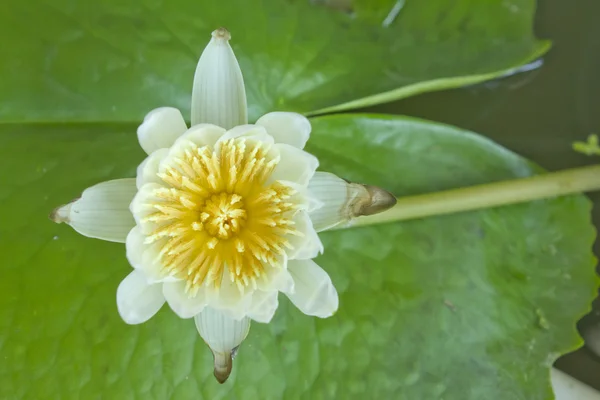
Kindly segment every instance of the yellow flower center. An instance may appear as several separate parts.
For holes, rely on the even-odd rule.
[[[249,284],[256,288],[257,279],[263,277],[266,268],[279,267],[286,248],[291,248],[288,235],[299,235],[292,219],[298,206],[290,199],[296,193],[292,188],[277,182],[267,183],[279,160],[270,153],[270,147],[259,141],[241,138],[224,141],[215,149],[209,146],[199,147],[190,143],[179,157],[172,157],[162,162],[159,177],[162,181],[162,186],[153,191],[153,200],[147,204],[155,210],[144,219],[155,227],[145,242],[159,244],[161,261],[165,275],[171,275],[187,281],[186,291],[193,296],[202,284],[220,286],[224,274],[243,292]]]
[[[227,239],[240,230],[240,228],[244,223],[247,217],[247,213],[242,202],[242,197],[236,194],[223,193],[213,195],[206,200],[200,218],[209,233],[213,237],[217,237],[221,239]]]

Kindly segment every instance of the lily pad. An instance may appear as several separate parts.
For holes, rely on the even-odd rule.
[[[366,106],[430,91],[461,86],[487,80],[507,73],[547,52],[549,42],[535,40],[532,31],[535,0],[491,0],[476,2],[469,0],[407,0],[392,23],[384,28],[381,23],[395,3],[387,0],[373,3],[363,12],[365,1],[357,1],[354,15],[313,4],[308,0],[263,0],[259,4],[245,0],[217,1],[182,0],[125,2],[114,0],[82,1],[5,0],[0,15],[0,35],[6,38],[0,51],[0,75],[6,77],[0,85],[0,120],[14,122],[119,121],[132,123],[141,119],[149,109],[165,105],[176,106],[189,115],[192,76],[198,58],[212,31],[223,24],[233,33],[232,43],[246,78],[251,121],[274,109],[306,113]]]
[[[143,155],[136,142],[135,126],[126,124],[0,125],[0,293],[0,398],[15,399],[139,398],[174,399],[376,398],[474,400],[486,398],[539,400],[551,398],[549,367],[558,355],[581,344],[574,323],[588,308],[597,287],[591,246],[595,232],[590,220],[590,202],[583,196],[571,196],[467,213],[322,233],[326,253],[317,260],[330,274],[340,293],[340,310],[334,317],[322,320],[303,315],[282,296],[274,321],[267,325],[255,323],[236,360],[233,375],[225,385],[218,385],[212,375],[211,354],[199,338],[192,320],[181,320],[165,307],[156,317],[141,326],[128,326],[119,319],[114,297],[118,283],[131,269],[125,260],[123,245],[84,238],[66,226],[52,224],[46,216],[53,207],[77,196],[84,188],[102,180],[133,175]],[[451,127],[408,118],[361,115],[346,115],[313,119],[314,135],[308,148],[321,159],[321,167],[352,180],[380,185],[401,196],[530,175],[540,170],[528,161],[476,135]]]

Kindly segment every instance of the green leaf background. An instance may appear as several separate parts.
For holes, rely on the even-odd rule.
[[[187,111],[195,61],[213,28],[222,24],[233,31],[233,45],[245,75],[252,118],[274,108],[308,112],[352,102],[352,106],[491,78],[534,58],[548,47],[530,35],[534,1],[408,0],[395,23],[386,30],[378,24],[391,2],[356,2],[356,17],[297,1],[162,2],[65,1],[23,3],[11,0],[0,5],[0,33],[11,38],[0,51],[0,86],[0,399],[189,399],[291,399],[374,398],[479,400],[483,398],[552,399],[548,368],[558,355],[581,344],[574,322],[587,310],[597,287],[591,245],[596,234],[590,222],[590,202],[580,195],[448,216],[324,233],[325,254],[317,260],[330,274],[340,294],[340,311],[325,321],[303,315],[284,298],[272,324],[254,324],[236,359],[233,375],[224,386],[212,378],[212,358],[190,320],[181,320],[165,307],[155,318],[141,326],[128,326],[119,319],[115,303],[116,286],[129,271],[122,245],[87,239],[46,219],[51,208],[75,198],[84,188],[104,180],[133,175],[144,156],[135,139],[136,122],[152,107],[171,104]],[[307,149],[319,157],[322,168],[354,181],[380,185],[401,196],[526,176],[542,171],[531,163],[485,139],[453,127],[408,118],[376,115],[340,115],[313,118],[313,137]]]
[[[409,0],[393,25],[386,29],[373,22],[384,15],[388,5],[382,2],[363,19],[309,4],[309,0],[228,0],[224,1],[158,0],[73,0],[33,1],[5,0],[0,7],[0,36],[10,38],[1,49],[0,76],[11,77],[0,82],[0,119],[13,122],[66,121],[138,121],[152,108],[165,105],[175,106],[189,115],[191,80],[199,56],[212,30],[224,24],[232,33],[232,44],[245,75],[251,121],[274,109],[303,112],[372,104],[437,89],[461,86],[498,76],[539,56],[548,49],[549,44],[535,39],[530,30],[535,1],[531,0]]]
[[[462,214],[322,234],[327,252],[317,260],[330,273],[340,293],[340,310],[334,317],[322,320],[304,316],[284,299],[272,324],[255,324],[241,350],[230,382],[220,387],[211,375],[211,354],[199,338],[191,320],[181,320],[165,307],[156,318],[140,326],[127,326],[118,318],[114,290],[129,270],[122,245],[86,239],[65,226],[55,225],[46,219],[47,210],[76,196],[81,189],[101,180],[132,175],[143,155],[133,134],[134,126],[104,125],[58,125],[33,130],[26,125],[2,135],[2,159],[9,159],[12,172],[2,167],[2,210],[14,210],[3,214],[1,251],[3,262],[1,318],[3,354],[0,398],[36,399],[45,398],[231,398],[423,398],[478,399],[484,398],[549,399],[548,368],[557,356],[580,342],[573,323],[588,305],[596,286],[590,249],[595,233],[589,222],[590,203],[581,195]],[[375,183],[403,195],[531,175],[534,169],[529,162],[477,136],[446,126],[401,117],[337,116],[313,119],[315,133],[309,149],[321,159],[323,168],[353,180]]]

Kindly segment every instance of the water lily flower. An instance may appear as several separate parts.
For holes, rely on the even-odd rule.
[[[311,124],[302,114],[274,112],[265,115],[252,124],[248,124],[245,90],[241,71],[229,43],[229,32],[220,28],[214,32],[198,63],[193,85],[191,125],[189,129],[179,110],[167,107],[151,110],[137,130],[140,145],[149,156],[138,166],[136,178],[111,180],[86,189],[80,198],[55,210],[51,217],[54,221],[67,223],[84,236],[125,243],[127,259],[133,268],[117,288],[117,309],[126,323],[139,325],[155,315],[165,302],[180,318],[194,318],[198,331],[213,352],[215,377],[222,383],[229,376],[237,349],[248,333],[251,320],[268,324],[277,309],[279,292],[283,292],[299,310],[306,314],[323,318],[333,315],[338,307],[338,295],[328,274],[312,260],[324,249],[317,232],[345,223],[357,216],[378,212],[395,204],[395,198],[381,189],[347,182],[330,173],[317,172],[318,159],[303,149],[311,134]]]

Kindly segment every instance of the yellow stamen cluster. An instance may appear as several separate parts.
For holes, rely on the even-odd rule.
[[[292,188],[277,182],[267,184],[268,179],[279,161],[279,157],[273,157],[268,146],[259,141],[242,138],[225,140],[215,148],[208,146],[199,147],[191,144],[177,157],[173,156],[163,162],[159,176],[164,184],[152,193],[153,197],[148,203],[155,211],[144,219],[157,227],[147,238],[146,243],[160,244],[160,255],[165,275],[171,275],[187,281],[186,291],[193,296],[202,284],[220,287],[223,276],[228,277],[242,293],[248,285],[255,287],[259,278],[264,277],[265,265],[278,267],[286,248],[292,248],[287,237],[300,234],[295,228],[292,218],[297,207],[290,199],[296,193]]]

